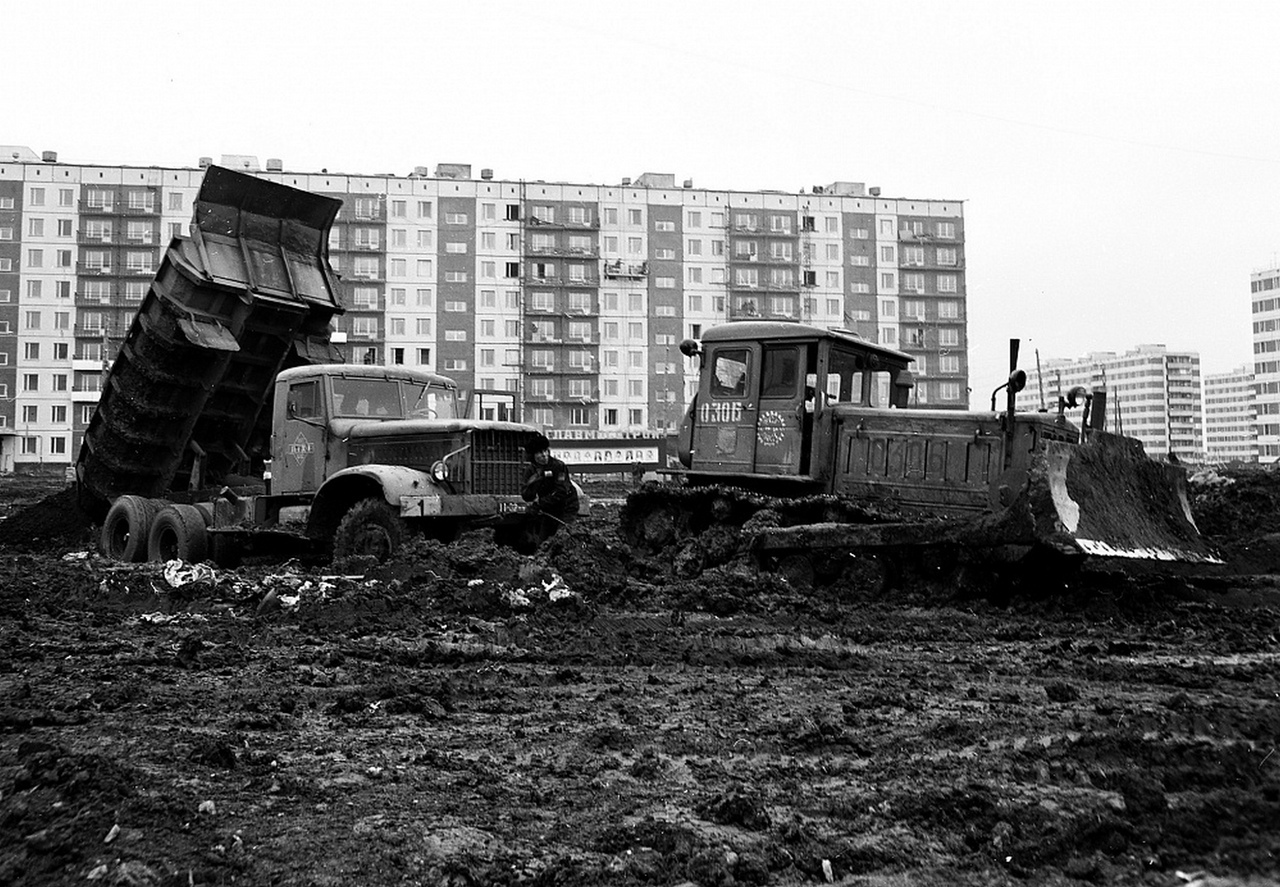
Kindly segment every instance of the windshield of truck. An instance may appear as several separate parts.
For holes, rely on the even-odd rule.
[[[406,383],[406,400],[409,418],[444,419],[452,419],[457,417],[455,389],[433,384],[416,383]]]
[[[396,380],[365,378],[346,378],[333,378],[334,417],[363,417],[379,419],[399,419],[404,417],[399,385]]]

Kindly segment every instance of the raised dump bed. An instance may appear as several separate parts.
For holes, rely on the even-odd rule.
[[[77,478],[93,504],[103,505],[123,493],[156,498],[171,492],[220,482],[231,475],[251,473],[270,450],[270,402],[275,378],[283,368],[338,359],[329,342],[331,319],[342,311],[328,260],[328,233],[342,202],[218,167],[209,167],[197,198],[191,234],[173,239],[107,376],[98,406],[85,433],[77,464]]]

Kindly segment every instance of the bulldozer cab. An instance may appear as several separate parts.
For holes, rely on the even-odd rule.
[[[866,343],[849,334],[786,322],[737,322],[708,330],[701,343],[702,369],[699,392],[692,420],[690,468],[696,472],[818,480],[830,441],[823,424],[828,404],[839,402],[867,405],[906,405],[901,382],[910,378],[904,371],[910,358]]]

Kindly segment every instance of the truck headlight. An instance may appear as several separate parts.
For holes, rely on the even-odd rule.
[[[433,479],[438,482],[444,482],[448,477],[448,470],[445,461],[441,460],[435,463],[432,467],[430,473]]]

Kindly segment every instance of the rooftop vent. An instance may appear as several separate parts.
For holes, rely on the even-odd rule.
[[[630,185],[632,181],[630,177],[623,177],[621,180],[621,185],[625,187]]]
[[[481,170],[480,175],[481,179],[486,180],[492,180],[494,176],[494,171],[490,168],[485,168]]]
[[[266,170],[269,172],[283,172],[283,167],[282,160],[278,158],[268,158],[266,162]]]
[[[207,156],[203,156],[199,158],[198,165],[200,169],[206,169],[212,165],[212,158]]]
[[[44,151],[42,154],[42,161],[48,163],[57,163],[58,156],[56,151]]]
[[[683,184],[683,188],[688,189],[693,188],[693,181],[691,178],[684,180]]]
[[[881,189],[877,186],[872,186],[874,187],[869,188],[869,194],[873,197],[879,197],[881,193]]]
[[[415,177],[429,177],[430,175],[429,167],[425,166],[415,166],[412,175]]]

